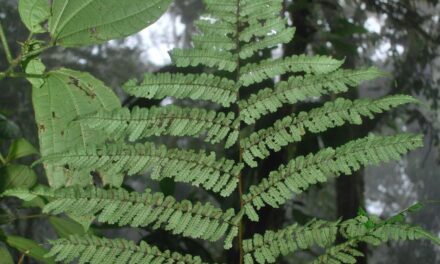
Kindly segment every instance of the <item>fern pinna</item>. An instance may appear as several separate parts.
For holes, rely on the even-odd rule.
[[[77,173],[72,176],[87,175],[85,186],[90,182],[90,172],[106,175],[111,188],[70,186],[72,182],[66,181],[58,189],[39,187],[32,190],[11,190],[5,193],[28,201],[40,196],[48,200],[42,211],[49,214],[66,214],[87,226],[92,221],[123,226],[161,228],[176,235],[213,241],[223,240],[225,250],[236,246],[240,253],[236,263],[276,263],[277,257],[316,246],[323,248],[323,255],[317,257],[312,263],[354,263],[362,253],[356,249],[358,243],[365,242],[376,246],[390,239],[428,239],[440,242],[420,228],[397,221],[382,220],[364,214],[350,220],[329,222],[316,219],[304,225],[293,224],[282,229],[244,237],[244,220],[258,221],[262,216],[258,211],[265,206],[277,208],[315,184],[326,182],[329,178],[351,173],[363,166],[398,159],[407,152],[422,146],[422,136],[407,134],[384,136],[370,136],[352,141],[336,148],[325,148],[316,153],[296,157],[270,173],[258,183],[249,186],[251,175],[244,173],[258,167],[259,162],[292,143],[300,142],[306,133],[319,133],[344,124],[360,125],[363,120],[404,104],[417,102],[411,96],[397,95],[376,99],[351,100],[338,98],[310,111],[295,113],[278,120],[269,127],[254,132],[255,124],[263,117],[285,106],[327,95],[343,93],[365,81],[384,76],[376,67],[354,70],[340,69],[344,61],[325,56],[297,55],[275,59],[261,59],[263,51],[292,41],[295,31],[280,17],[282,0],[205,0],[206,12],[196,24],[199,32],[193,39],[194,48],[173,50],[170,54],[175,65],[182,68],[200,66],[207,70],[198,74],[168,73],[147,73],[142,81],[131,80],[122,87],[128,94],[140,98],[155,99],[174,98],[206,101],[219,106],[217,111],[178,105],[146,108],[123,108],[103,109],[82,115],[71,122],[106,138],[84,146],[50,152],[40,162]],[[161,250],[144,242],[139,245],[127,240],[74,235],[70,237],[50,241],[52,248],[48,255],[65,262],[77,260],[81,263],[204,263],[200,257]],[[150,171],[153,180],[168,178],[208,190],[225,197],[233,195],[237,198],[237,208],[224,210],[209,203],[193,203],[187,200],[178,201],[173,197],[147,190],[143,193],[129,192],[121,187],[120,175],[131,175]],[[237,155],[228,156],[199,149],[180,149],[154,143],[154,138],[159,136],[190,137],[237,150]],[[337,236],[343,237],[346,241],[335,245]],[[292,77],[281,81],[277,77],[286,74]],[[256,89],[263,81],[268,88]]]

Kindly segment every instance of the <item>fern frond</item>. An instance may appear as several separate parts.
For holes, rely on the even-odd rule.
[[[251,220],[258,220],[257,210],[266,205],[277,208],[291,198],[293,192],[298,194],[307,189],[311,185],[327,181],[329,177],[345,174],[349,175],[363,166],[399,159],[401,155],[422,146],[423,140],[420,135],[402,134],[383,137],[377,136],[369,136],[364,138],[351,141],[344,145],[335,149],[331,148],[324,149],[315,154],[310,154],[306,156],[301,156],[289,162],[286,166],[282,165],[276,171],[272,171],[267,178],[263,179],[260,184],[251,186],[248,193],[243,195],[245,212]]]
[[[226,107],[235,102],[238,89],[236,83],[230,80],[209,74],[181,74],[161,73],[155,74],[149,73],[144,75],[143,81],[139,84],[134,80],[129,80],[122,88],[130,95],[143,98],[153,99],[162,99],[166,97],[172,97],[180,99],[189,98],[193,100],[205,100],[220,104]]]
[[[252,94],[247,100],[240,100],[238,104],[241,110],[242,120],[248,124],[253,124],[260,118],[267,114],[272,113],[281,108],[283,104],[293,104],[299,101],[303,101],[309,98],[317,97],[331,93],[338,93],[347,91],[351,87],[355,87],[364,81],[374,79],[385,75],[376,68],[372,67],[371,68],[358,70],[340,70],[324,75],[317,75],[295,76],[286,81],[279,82],[274,89],[268,88],[262,90],[256,94]]]
[[[378,114],[403,104],[418,102],[415,98],[405,95],[395,95],[373,100],[363,99],[352,101],[343,98],[339,98],[332,102],[325,103],[323,107],[315,108],[308,112],[301,112],[297,115],[293,114],[275,122],[273,126],[253,133],[248,137],[243,139],[241,143],[243,150],[243,158],[246,163],[252,167],[256,167],[257,165],[255,158],[265,159],[271,154],[269,150],[278,151],[283,147],[293,142],[299,142],[304,134],[308,131],[314,133],[319,133],[331,128],[344,125],[345,123],[354,124],[362,124],[362,117],[374,118],[374,114]]]
[[[143,227],[150,226],[154,229],[162,228],[176,235],[181,235],[185,237],[198,238],[211,241],[216,241],[226,234],[235,238],[234,231],[237,227],[242,215],[236,215],[233,209],[229,209],[225,212],[209,203],[203,204],[199,202],[193,204],[187,200],[179,202],[171,196],[165,196],[161,193],[154,193],[148,188],[144,193],[130,192],[123,189],[104,189],[89,186],[85,188],[73,187],[58,189],[53,189],[41,187],[28,191],[27,201],[32,195],[44,198],[50,201],[43,208],[43,213],[54,214],[60,214],[65,213],[79,219],[92,216],[99,222],[122,226]],[[23,198],[23,190],[9,190],[5,195]]]
[[[67,165],[71,168],[88,168],[91,170],[100,170],[115,173],[124,172],[131,175],[141,172],[145,172],[152,168],[152,173],[151,178],[155,180],[161,180],[169,176],[178,182],[190,183],[195,186],[202,185],[205,189],[219,192],[223,196],[227,196],[236,188],[238,180],[237,176],[243,167],[242,163],[235,163],[234,161],[223,158],[217,160],[214,151],[208,155],[202,151],[198,152],[191,150],[167,149],[165,145],[156,146],[154,143],[148,143],[142,144],[129,145],[122,143],[109,144],[101,147],[96,147],[92,146],[62,153],[57,153],[44,157],[43,161],[52,164],[63,165]]]
[[[237,12],[237,1],[235,0],[225,0],[220,2],[216,0],[205,0],[202,2],[206,5],[206,10],[212,13],[227,12],[235,15]]]
[[[299,72],[322,74],[334,71],[342,65],[343,61],[337,60],[327,56],[317,56],[293,55],[293,56],[277,59],[267,59],[257,63],[249,63],[242,67],[240,71],[240,77],[239,79],[243,86],[248,86],[252,84],[261,82],[265,80],[273,78],[276,76],[290,72],[294,73]]]
[[[92,129],[105,132],[111,139],[118,140],[128,138],[129,141],[135,141],[139,139],[154,136],[170,135],[173,136],[190,136],[197,137],[206,133],[205,141],[213,144],[218,143],[227,137],[228,148],[234,144],[238,135],[239,120],[235,118],[235,114],[232,111],[227,114],[221,112],[209,111],[197,108],[186,108],[170,105],[171,106],[161,107],[144,108],[134,107],[131,111],[127,108],[120,108],[113,111],[101,111],[93,115],[82,118],[81,121]]]
[[[272,31],[267,35],[265,37],[251,43],[243,45],[240,50],[239,55],[241,59],[245,59],[251,57],[255,53],[261,50],[274,47],[278,45],[287,43],[292,40],[295,33],[295,28],[286,28],[278,32]]]
[[[233,54],[227,51],[217,50],[210,50],[188,49],[173,49],[170,53],[171,57],[173,61],[177,67],[183,67],[203,65],[209,67],[227,71],[232,72],[237,68],[237,59],[238,55]]]
[[[282,9],[282,0],[244,0],[240,2],[240,14],[241,20],[247,22],[251,24],[254,22],[263,20],[268,19],[272,19],[278,17]]]
[[[232,37],[233,37],[237,34],[235,25],[224,21],[218,21],[220,20],[214,21],[208,20],[201,18],[201,19],[194,22],[195,25],[199,31],[205,35],[211,35],[224,36],[228,35]]]
[[[267,263],[276,263],[276,258],[282,255],[284,256],[295,251],[307,249],[316,244],[321,247],[325,247],[330,245],[335,242],[340,221],[333,222],[329,222],[321,220],[313,220],[303,226],[296,224],[291,225],[283,229],[276,231],[266,231],[263,235],[255,234],[252,239],[243,240],[243,247],[245,255],[245,264],[253,264],[254,260],[258,263],[262,264]]]
[[[231,50],[236,49],[236,42],[230,38],[226,36],[220,36],[217,34],[210,35],[212,34],[208,35],[195,35],[192,39],[195,49],[204,49],[223,50],[227,51]]]
[[[194,264],[208,264],[202,261],[200,257],[196,256],[192,256],[188,254],[184,255],[177,252],[172,252],[168,250],[164,251],[160,251],[157,247],[149,245],[142,240],[138,246],[132,241],[121,239],[113,239],[101,238],[89,235],[83,236],[73,235],[67,238],[63,238],[49,241],[52,247],[47,256],[50,257],[55,257],[55,261],[60,262],[69,263],[77,259],[79,264],[87,263],[94,264],[123,264],[128,263],[132,264],[155,263],[171,263]]]
[[[250,41],[252,37],[263,37],[273,32],[280,32],[286,28],[287,21],[288,20],[277,17],[277,18],[267,20],[262,23],[254,23],[256,24],[248,27],[247,27],[241,32],[240,33],[239,37],[240,41],[248,42]]]
[[[364,242],[376,246],[391,240],[405,240],[426,239],[438,243],[438,239],[431,235],[421,227],[398,222],[393,222],[385,221],[371,217],[363,216],[360,216],[343,222],[340,231],[347,240],[346,242],[327,248],[324,254],[320,256],[309,264],[325,264],[329,263],[342,264],[349,264],[356,263],[356,257],[363,256],[363,254],[356,249],[359,243]]]
[[[204,2],[206,9],[210,16],[214,17],[216,20],[228,22],[234,24],[238,23],[237,22],[237,2],[233,0],[227,0],[219,2],[220,1],[214,0],[206,0],[208,1],[204,1]]]
[[[222,21],[218,21],[212,22],[208,20],[204,20],[202,19],[194,22],[196,26],[203,34],[203,35],[220,36],[224,36],[228,35],[232,37],[233,37],[237,34],[236,30],[236,26],[230,23]]]

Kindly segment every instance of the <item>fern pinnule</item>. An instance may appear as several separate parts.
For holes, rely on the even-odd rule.
[[[276,84],[275,88],[267,88],[262,90],[255,94],[253,94],[247,99],[240,100],[238,103],[241,109],[241,118],[245,123],[250,124],[254,123],[263,116],[274,112],[280,108],[285,104],[294,104],[298,102],[317,97],[331,93],[337,93],[346,92],[351,87],[355,87],[364,81],[374,79],[383,76],[384,73],[375,68],[371,68],[358,70],[339,70],[326,74],[298,76],[291,77],[287,81],[283,81]]]
[[[247,86],[267,80],[286,73],[297,73],[302,72],[307,73],[322,74],[329,73],[338,69],[342,65],[343,61],[337,60],[327,56],[317,56],[293,55],[293,56],[277,59],[269,59],[263,60],[257,63],[249,63],[243,66],[240,71],[240,82],[243,86]]]
[[[403,223],[401,222],[391,222],[373,217],[359,216],[358,217],[344,221],[340,226],[340,232],[347,240],[340,244],[326,248],[325,253],[319,256],[309,264],[325,264],[329,263],[342,264],[352,264],[357,262],[356,258],[364,255],[356,249],[361,242],[376,246],[391,240],[407,240],[424,239],[429,240],[440,245],[440,240],[434,237],[421,227]]]
[[[302,112],[285,117],[275,122],[271,127],[260,130],[241,140],[241,145],[243,149],[243,159],[249,166],[253,167],[257,166],[256,158],[264,159],[270,155],[270,150],[277,152],[283,147],[293,142],[300,142],[306,132],[317,133],[323,132],[330,128],[341,126],[347,123],[357,125],[362,124],[362,117],[373,118],[375,114],[379,114],[403,104],[418,102],[415,98],[405,95],[393,95],[374,100],[366,99],[362,99],[351,101],[347,99],[339,98],[332,102],[327,102],[321,107],[315,108],[308,112]]]
[[[354,171],[358,170],[363,166],[400,159],[400,156],[423,145],[423,140],[421,136],[408,134],[400,134],[393,136],[371,136],[351,141],[335,149],[331,148],[324,149],[315,154],[310,154],[306,156],[301,156],[289,162],[286,166],[282,165],[275,171],[273,171],[257,185],[252,185],[247,193],[243,195],[245,212],[251,220],[258,221],[258,215],[255,211],[266,205],[277,208],[291,198],[293,193],[299,194],[313,185],[322,182],[326,182],[328,178],[345,174],[349,175]]]
[[[97,147],[93,146],[49,155],[41,159],[46,163],[60,165],[67,165],[71,168],[86,169],[90,171],[100,170],[111,173],[118,173],[123,172],[131,175],[152,170],[151,178],[155,180],[161,180],[165,178],[172,178],[178,182],[190,183],[195,186],[202,185],[205,189],[220,193],[223,196],[227,196],[235,190],[238,181],[237,176],[243,167],[243,163],[237,163],[232,160],[224,158],[216,159],[216,154],[212,151],[209,155],[202,151],[197,152],[193,150],[169,149],[163,145],[156,146],[155,144],[147,142],[143,144],[139,143],[131,145],[118,142]]]
[[[237,68],[236,62],[238,54],[237,56],[227,51],[217,50],[186,49],[186,50],[175,49],[170,52],[170,54],[177,67],[188,67],[190,66],[195,67],[201,65],[213,68],[220,70],[224,70],[229,72],[233,72]]]
[[[129,94],[138,97],[152,99],[162,99],[168,97],[183,99],[187,98],[195,100],[205,100],[220,104],[223,106],[227,107],[236,101],[237,86],[234,81],[224,78],[204,73],[200,74],[162,73],[149,73],[144,75],[143,80],[139,83],[133,79],[123,85],[123,89]]]
[[[203,203],[198,202],[194,204],[187,200],[177,201],[171,196],[166,196],[159,192],[154,193],[150,189],[146,189],[144,193],[130,192],[123,189],[104,189],[90,186],[85,188],[69,187],[56,190],[42,187],[31,190],[13,189],[8,191],[3,195],[10,196],[16,196],[26,200],[32,200],[38,196],[50,200],[43,208],[43,213],[54,214],[60,214],[65,213],[77,219],[94,217],[99,222],[122,226],[143,227],[150,226],[154,229],[162,228],[174,234],[186,237],[199,238],[215,242],[227,233],[225,244],[229,244],[236,235],[236,230],[242,214],[235,214],[233,209],[223,211],[209,203]]]
[[[226,138],[226,147],[232,146],[235,142],[238,136],[238,129],[239,121],[233,112],[226,113],[211,111],[199,108],[181,107],[171,105],[164,107],[159,107],[143,108],[135,107],[130,110],[127,108],[121,108],[111,111],[101,111],[95,114],[79,119],[82,123],[97,131],[101,131],[108,135],[108,137],[115,141],[127,139],[132,142],[137,140],[155,136],[171,135],[172,136],[186,136],[197,137],[204,136],[204,141],[214,144],[218,143]]]
[[[304,250],[316,245],[323,247],[333,244],[336,239],[340,222],[340,221],[331,222],[315,219],[302,226],[297,224],[294,224],[276,231],[267,230],[264,235],[256,234],[250,239],[244,240],[243,244],[245,255],[245,264],[250,264],[254,263],[254,259],[258,263],[275,263],[277,257],[286,255],[300,250]]]
[[[101,238],[89,235],[85,236],[73,235],[66,238],[62,238],[48,241],[52,246],[50,251],[46,257],[55,257],[55,261],[61,261],[67,263],[71,262],[77,259],[79,264],[87,263],[94,264],[113,264],[128,263],[132,264],[153,263],[170,263],[193,264],[208,264],[202,261],[200,257],[196,256],[192,256],[188,254],[184,255],[177,252],[172,252],[168,250],[162,252],[159,248],[150,245],[142,240],[138,246],[132,241],[121,239],[113,239]]]
[[[241,41],[245,42],[249,42],[253,37],[263,37],[268,35],[274,32],[280,32],[285,29],[287,24],[287,20],[277,17],[276,18],[270,19],[267,20],[262,23],[260,23],[256,24],[251,27],[247,27],[241,32],[239,37]]]
[[[289,42],[292,40],[295,33],[295,28],[286,28],[279,31],[271,31],[270,33],[263,37],[258,41],[243,45],[240,50],[239,55],[241,59],[246,59],[252,56],[259,51],[269,48],[274,47],[280,44],[284,44]]]

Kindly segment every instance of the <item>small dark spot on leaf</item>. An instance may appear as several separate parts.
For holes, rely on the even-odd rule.
[[[52,111],[52,117],[55,118],[56,118],[56,116],[55,112]]]
[[[38,129],[42,132],[46,131],[45,130],[45,126],[43,124],[39,124],[38,127]]]
[[[82,91],[88,96],[93,99],[96,97],[96,94],[93,92],[92,87],[88,86],[91,88],[85,88],[80,84],[79,80],[71,76],[69,76],[69,84],[74,86],[78,88]]]

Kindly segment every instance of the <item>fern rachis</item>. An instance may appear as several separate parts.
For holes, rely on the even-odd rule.
[[[41,187],[30,190],[19,189],[6,191],[5,195],[15,196],[27,201],[40,197],[47,199],[42,212],[49,214],[65,214],[87,226],[91,222],[156,229],[160,228],[175,235],[212,241],[224,240],[224,249],[231,249],[235,238],[239,257],[238,263],[275,263],[277,257],[317,245],[326,251],[312,263],[354,263],[361,254],[356,248],[358,243],[365,242],[376,245],[391,238],[402,239],[427,238],[439,243],[420,228],[363,215],[353,219],[332,222],[316,219],[302,226],[296,223],[275,231],[268,230],[263,234],[253,234],[245,239],[244,220],[259,221],[259,209],[265,206],[276,208],[282,206],[295,195],[299,195],[315,184],[326,182],[329,178],[351,173],[365,166],[398,159],[404,154],[421,146],[424,140],[418,135],[404,134],[383,137],[370,135],[335,148],[324,148],[315,153],[296,157],[270,173],[258,183],[251,185],[251,173],[259,166],[259,161],[284,148],[301,140],[306,133],[319,133],[344,124],[361,125],[363,116],[370,118],[403,104],[417,102],[411,96],[397,95],[376,99],[349,100],[338,98],[311,110],[288,115],[278,120],[268,127],[253,131],[255,125],[266,115],[277,112],[281,107],[331,95],[336,96],[368,80],[383,76],[382,72],[375,68],[348,70],[340,68],[344,61],[325,56],[294,55],[277,59],[264,57],[262,53],[277,45],[288,43],[294,38],[295,29],[287,26],[287,20],[279,17],[282,0],[205,0],[207,13],[196,23],[199,32],[193,39],[193,49],[174,49],[170,54],[176,67],[202,66],[206,70],[197,74],[171,73],[147,73],[141,82],[130,80],[122,87],[129,95],[149,99],[162,99],[168,97],[210,102],[214,111],[194,106],[184,107],[175,105],[166,107],[101,109],[69,119],[70,125],[104,136],[99,141],[76,148],[67,148],[45,154],[41,160],[44,164],[64,169],[88,185],[92,172],[113,177],[149,173],[153,181],[169,178],[227,197],[237,197],[236,208],[222,209],[208,202],[177,201],[174,197],[147,189],[144,193],[130,192],[121,187],[121,181],[113,180],[106,187],[89,186],[85,187],[71,186],[67,179],[61,186]],[[50,241],[52,248],[48,256],[55,256],[56,260],[69,262],[78,259],[80,263],[202,263],[201,258],[160,249],[143,242],[138,245],[131,241],[74,235],[70,237]],[[185,149],[166,144],[160,145],[151,141],[160,136],[190,137],[202,140],[212,149],[225,149],[238,150],[234,155],[212,152],[192,146]],[[334,246],[338,234],[345,238],[346,242]],[[277,76],[290,75],[287,80],[275,81]],[[60,73],[49,72],[48,79]],[[66,72],[66,79],[75,73]],[[263,81],[267,88],[258,88]]]

